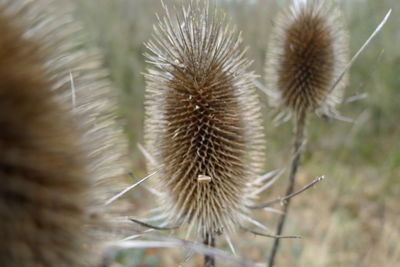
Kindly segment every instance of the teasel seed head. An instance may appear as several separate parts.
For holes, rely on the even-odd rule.
[[[241,222],[241,215],[247,213],[246,205],[253,201],[247,194],[255,189],[248,184],[259,175],[264,157],[264,140],[259,101],[252,83],[254,75],[248,70],[251,62],[245,58],[241,45],[241,39],[236,30],[229,26],[223,14],[218,10],[212,11],[207,2],[192,1],[179,11],[174,20],[165,6],[166,17],[159,21],[152,39],[147,45],[152,54],[146,55],[152,67],[147,71],[145,135],[147,150],[154,156],[157,166],[148,164],[150,171],[158,169],[155,186],[164,193],[161,201],[169,224],[174,225],[190,224],[189,229],[195,228],[196,235],[203,238],[233,231],[234,225]]]
[[[267,56],[266,69],[267,86],[278,91],[279,99],[274,99],[275,103],[288,108],[297,116],[312,111],[318,111],[324,113],[328,113],[334,110],[335,105],[341,102],[342,92],[348,81],[345,76],[333,90],[334,84],[347,63],[348,37],[344,24],[344,20],[339,10],[331,1],[319,0],[294,0],[290,6],[278,16],[275,22],[275,27],[272,33]]]
[[[102,218],[93,215],[101,213],[105,189],[101,185],[107,180],[111,180],[121,174],[123,164],[124,142],[114,122],[114,106],[110,86],[106,80],[106,73],[101,69],[98,55],[84,49],[82,31],[70,14],[71,8],[65,1],[41,0],[0,1],[0,183],[0,262],[5,266],[92,266],[99,260],[97,252],[102,248],[97,230],[104,227]]]

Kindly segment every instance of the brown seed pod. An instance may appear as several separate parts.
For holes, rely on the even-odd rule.
[[[264,157],[264,137],[260,114],[260,104],[252,83],[254,76],[248,69],[251,63],[244,56],[240,37],[236,31],[226,23],[225,17],[218,11],[212,14],[209,7],[193,0],[187,6],[182,8],[174,20],[165,7],[166,16],[155,29],[154,37],[147,45],[152,54],[146,55],[152,66],[147,72],[145,138],[147,148],[157,164],[148,163],[150,171],[158,170],[155,186],[163,193],[161,201],[167,219],[166,224],[173,225],[189,224],[200,238],[212,237],[221,233],[233,231],[233,227],[241,223],[243,215],[247,213],[246,206],[253,201],[249,195],[255,188],[249,183],[259,175]]]
[[[342,90],[347,82],[347,77],[343,78],[333,91],[334,84],[347,63],[347,52],[348,38],[340,12],[331,1],[317,0],[295,0],[288,9],[278,15],[269,46],[266,67],[266,79],[269,88],[278,90],[279,99],[273,100],[293,111],[297,115],[318,109],[325,113],[331,111],[337,103],[341,102]]]
[[[97,260],[95,252],[100,246],[94,232],[88,230],[89,226],[103,226],[92,215],[102,209],[99,200],[105,197],[99,186],[105,179],[115,177],[121,173],[120,162],[123,151],[120,134],[113,121],[113,104],[109,85],[105,80],[106,74],[101,70],[97,56],[82,49],[82,33],[70,15],[68,6],[63,1],[43,0],[30,1],[24,0],[0,1],[0,124],[0,261],[3,266],[90,266]]]

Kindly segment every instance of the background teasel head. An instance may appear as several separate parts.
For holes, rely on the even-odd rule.
[[[165,225],[189,225],[188,234],[194,226],[197,237],[203,238],[233,231],[234,226],[239,225],[248,211],[246,206],[252,202],[250,194],[255,188],[250,184],[260,173],[264,156],[264,138],[258,97],[252,85],[253,75],[248,69],[251,63],[244,56],[244,52],[241,48],[241,39],[236,30],[227,25],[224,15],[218,10],[212,11],[207,4],[202,4],[197,1],[192,1],[177,12],[176,20],[165,7],[166,17],[159,22],[152,39],[146,45],[153,54],[146,55],[151,66],[147,72],[145,138],[147,149],[155,160],[147,162],[150,171],[158,170],[155,185],[162,193],[161,201],[166,219]]]
[[[274,103],[288,108],[296,115],[315,110],[328,115],[333,112],[335,105],[341,102],[342,92],[347,83],[347,76],[343,77],[338,84],[334,86],[341,73],[344,69],[347,62],[348,46],[348,36],[344,26],[344,20],[339,10],[331,1],[319,0],[294,0],[290,6],[278,16],[275,22],[275,27],[270,38],[266,66],[266,75],[267,85],[270,89],[277,90],[277,99],[273,99]]]
[[[292,160],[289,181],[286,191],[286,195],[291,195],[295,187],[297,171],[300,164],[301,152],[304,141],[305,127],[308,112],[314,111],[329,116],[335,116],[335,105],[341,102],[342,90],[346,83],[347,77],[342,77],[347,61],[347,35],[344,29],[343,20],[338,9],[331,2],[323,0],[293,0],[290,6],[277,17],[276,24],[271,36],[266,65],[266,80],[269,88],[277,91],[272,100],[272,104],[287,108],[289,115],[294,115],[295,119],[294,146],[294,156]],[[276,234],[281,235],[283,231],[289,208],[290,200],[284,204],[284,210],[278,222]],[[269,266],[273,266],[279,246],[279,240],[275,240],[269,260]]]
[[[79,26],[74,21],[68,1],[38,0],[0,1],[0,25],[1,29],[0,48],[0,225],[0,262],[6,266],[90,266],[99,259],[95,253],[99,247],[98,232],[103,220],[94,215],[102,212],[104,193],[100,184],[121,174],[122,168],[121,160],[125,150],[122,137],[114,122],[114,106],[110,86],[106,80],[106,74],[100,67],[100,62],[97,54],[83,49],[84,40]]]

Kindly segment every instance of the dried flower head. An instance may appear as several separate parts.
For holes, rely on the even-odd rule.
[[[26,0],[0,1],[0,180],[1,184],[0,195],[0,263],[5,266],[91,266],[96,259],[91,246],[97,246],[95,235],[86,229],[92,224],[99,225],[92,215],[102,209],[96,195],[103,195],[98,186],[105,178],[115,177],[121,173],[119,162],[123,153],[120,134],[113,121],[113,104],[109,85],[105,80],[106,74],[102,71],[97,55],[82,49],[82,35],[79,27],[70,15],[69,5],[63,1],[43,0],[30,1]]]
[[[187,6],[182,8],[174,20],[165,7],[166,16],[155,29],[154,37],[147,45],[152,54],[146,56],[152,65],[147,74],[145,136],[147,149],[154,157],[156,164],[149,163],[150,170],[158,170],[155,186],[162,192],[161,202],[167,219],[165,224],[174,225],[190,224],[189,231],[194,227],[197,235],[202,238],[232,231],[234,226],[240,223],[247,212],[246,206],[252,202],[250,194],[254,189],[250,182],[259,175],[264,155],[264,140],[259,101],[252,84],[254,76],[248,69],[251,63],[244,56],[244,52],[241,48],[241,39],[236,30],[228,25],[224,16],[220,11],[211,12],[207,4],[201,4],[197,1],[192,1]]]
[[[343,19],[338,9],[331,1],[317,0],[294,0],[290,7],[279,15],[276,20],[269,47],[266,66],[266,77],[268,86],[272,89],[277,89],[279,97],[278,104],[288,108],[298,115],[319,109],[324,113],[331,112],[335,105],[341,101],[342,91],[347,82],[347,77],[343,78],[337,86],[333,88],[336,81],[347,62],[347,34],[344,27]]]

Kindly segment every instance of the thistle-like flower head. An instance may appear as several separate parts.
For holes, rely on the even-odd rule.
[[[318,110],[327,113],[331,112],[335,105],[341,102],[342,90],[347,82],[347,77],[343,77],[341,81],[335,86],[336,82],[347,62],[347,34],[345,30],[343,19],[337,7],[329,1],[319,0],[306,0],[302,1],[296,0],[284,11],[278,16],[275,22],[275,27],[272,33],[267,57],[266,70],[266,77],[268,88],[277,90],[279,98],[274,100],[282,106],[289,108],[293,113],[298,115],[305,112]]]
[[[159,22],[152,39],[147,45],[151,53],[147,57],[152,66],[147,72],[145,138],[148,151],[154,156],[155,163],[148,162],[150,169],[158,169],[155,186],[163,193],[161,202],[169,224],[188,224],[195,228],[197,234],[204,238],[209,234],[213,236],[225,231],[232,231],[235,224],[240,223],[243,215],[247,213],[246,205],[252,202],[248,194],[254,190],[250,182],[259,175],[264,156],[263,143],[264,136],[260,115],[259,101],[252,83],[254,76],[249,70],[250,62],[244,56],[244,52],[241,48],[241,39],[237,31],[228,25],[224,16],[219,10],[213,12],[211,8],[196,1],[190,3],[182,8],[175,19],[165,7],[166,17]]]
[[[81,29],[72,16],[68,1],[38,0],[32,1],[24,0],[0,1],[0,180],[1,184],[0,195],[0,263],[5,266],[92,266],[98,259],[98,232],[94,235],[88,226],[94,224],[97,231],[104,225],[93,215],[103,208],[104,191],[98,186],[107,178],[114,178],[121,174],[120,158],[124,151],[121,134],[114,122],[114,105],[110,87],[97,55],[84,49]]]

